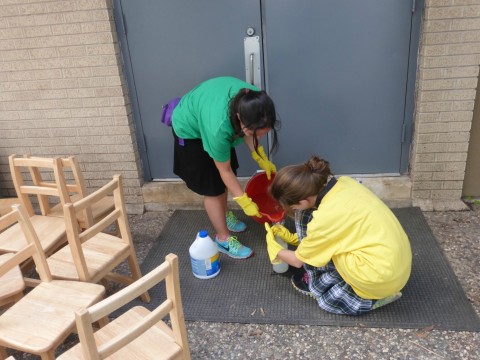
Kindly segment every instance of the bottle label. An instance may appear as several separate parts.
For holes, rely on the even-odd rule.
[[[192,269],[193,273],[199,276],[210,276],[215,274],[219,271],[220,267],[219,255],[218,253],[213,256],[209,258],[205,259],[196,259],[191,256],[191,261]]]

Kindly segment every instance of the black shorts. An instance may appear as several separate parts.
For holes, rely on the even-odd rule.
[[[173,172],[185,182],[188,188],[200,195],[207,196],[219,196],[225,192],[226,187],[214,162],[210,156],[203,148],[202,139],[179,139],[172,128],[172,132],[174,137],[174,157]],[[235,174],[239,166],[235,148],[231,147],[231,153],[230,162],[232,169]]]

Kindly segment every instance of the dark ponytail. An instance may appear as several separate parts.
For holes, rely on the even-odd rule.
[[[229,106],[229,117],[236,136],[243,136],[242,129],[237,114],[237,112],[246,128],[253,131],[253,143],[256,150],[258,146],[258,140],[256,134],[257,129],[271,128],[272,132],[272,142],[271,149],[274,153],[278,146],[277,131],[280,125],[279,121],[276,117],[276,113],[274,104],[272,100],[265,91],[257,91],[246,88],[242,88],[235,97],[231,99]]]

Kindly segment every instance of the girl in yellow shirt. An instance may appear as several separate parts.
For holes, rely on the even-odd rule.
[[[398,299],[410,275],[412,255],[408,238],[394,214],[380,199],[364,186],[351,178],[343,176],[336,179],[331,172],[329,162],[313,155],[305,164],[287,166],[278,172],[271,186],[270,193],[288,212],[295,212],[296,233],[292,234],[282,225],[266,226],[269,257],[272,262],[281,260],[297,268],[304,267],[306,271],[303,275],[293,275],[292,285],[299,291],[315,298],[322,309],[337,314],[360,315]],[[298,246],[295,251],[283,249],[275,240],[275,236],[279,236],[289,243]]]

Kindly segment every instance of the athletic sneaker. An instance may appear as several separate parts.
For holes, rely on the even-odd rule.
[[[401,294],[403,293],[399,292],[392,295],[382,299],[376,300],[372,307],[372,310],[384,306],[397,300],[403,295]]]
[[[294,288],[301,293],[308,296],[314,297],[314,296],[310,291],[308,285],[309,277],[308,272],[304,272],[303,274],[296,274],[291,277],[291,282]]]
[[[226,222],[228,230],[232,232],[242,232],[246,230],[247,225],[243,222],[237,219],[235,215],[234,215],[232,211],[228,211],[226,215]]]
[[[249,257],[253,255],[253,250],[243,245],[239,242],[235,236],[231,236],[225,241],[219,241],[217,236],[215,236],[215,241],[220,252],[224,253],[235,259],[244,259]]]

